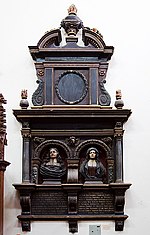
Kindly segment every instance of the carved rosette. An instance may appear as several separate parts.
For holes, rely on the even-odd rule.
[[[40,78],[44,76],[44,69],[40,69],[42,68],[38,69],[37,70],[37,76]]]

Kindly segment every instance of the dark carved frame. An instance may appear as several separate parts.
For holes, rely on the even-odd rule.
[[[76,109],[71,109],[62,111],[61,116],[57,109],[51,113],[51,110],[42,109],[24,110],[13,110],[17,120],[23,123],[22,133],[23,135],[24,146],[26,146],[25,153],[27,150],[28,137],[30,142],[36,138],[37,142],[34,149],[32,149],[33,153],[32,164],[32,179],[29,178],[29,184],[14,184],[15,188],[20,191],[22,211],[22,215],[17,216],[22,223],[22,228],[25,232],[30,230],[30,222],[33,220],[68,220],[69,224],[69,231],[78,231],[77,226],[77,220],[115,220],[115,231],[123,231],[124,221],[128,216],[124,214],[125,191],[132,185],[124,183],[122,176],[123,174],[122,169],[123,165],[117,165],[123,163],[119,160],[122,158],[120,148],[123,135],[123,129],[122,125],[128,118],[131,113],[130,110],[113,110],[109,109],[95,110],[89,108],[83,111],[81,107],[80,110]],[[108,179],[107,184],[94,185],[85,185],[79,181],[79,167],[80,161],[79,156],[82,149],[95,145],[100,146],[105,152],[107,159]],[[59,185],[41,185],[38,181],[38,170],[41,163],[40,154],[44,148],[53,145],[64,149],[66,153],[67,173],[66,183]],[[40,215],[36,215],[32,214],[32,195],[46,190],[48,192],[55,191],[56,189],[62,191],[67,194],[68,202],[68,214],[66,215]],[[104,192],[111,193],[114,198],[114,214],[98,215],[78,215],[78,197],[84,192]],[[46,128],[47,123],[59,122],[55,115],[57,114],[62,124],[66,122],[70,123],[71,120],[76,118],[77,123],[80,119],[81,123],[85,122],[85,116],[88,127],[93,123],[96,123],[97,129],[91,131],[91,129],[87,130],[71,130],[69,123],[67,129],[63,130],[59,130],[57,135],[57,130],[49,130],[44,133],[43,131],[39,129],[41,124],[44,123]],[[105,124],[103,123],[111,125],[110,129],[100,129]],[[23,177],[23,182],[26,182],[27,178],[25,177],[27,173],[25,171]],[[34,127],[34,123],[38,123],[38,128],[35,132]],[[24,125],[28,120],[30,120],[30,124]],[[58,134],[61,137],[62,141],[57,138]],[[37,170],[34,174],[35,167]],[[113,154],[115,151],[115,159]],[[30,166],[30,159],[28,163]]]
[[[122,109],[123,105],[115,105],[116,109],[110,108],[111,98],[104,86],[108,65],[114,50],[113,46],[106,46],[102,36],[97,30],[84,27],[82,21],[76,16],[76,12],[70,12],[68,16],[62,21],[61,25],[65,30],[68,35],[65,46],[60,46],[61,38],[61,32],[59,28],[46,33],[39,41],[37,46],[29,46],[31,55],[35,63],[39,86],[33,94],[32,99],[34,107],[28,109],[14,110],[14,114],[17,120],[22,123],[23,157],[22,183],[13,185],[20,193],[20,201],[22,212],[18,217],[22,224],[22,231],[30,231],[30,222],[33,220],[64,220],[69,222],[69,231],[73,233],[78,232],[78,220],[115,220],[115,231],[123,231],[124,223],[128,216],[124,214],[125,192],[132,184],[124,183],[123,174],[123,126],[131,114],[131,110],[126,109]],[[52,182],[45,184],[40,181],[40,173],[39,168],[42,162],[41,152],[52,146],[57,147],[65,154],[65,161],[67,173],[60,183],[53,184]],[[107,173],[106,180],[102,182],[95,182],[91,180],[89,184],[82,177],[79,170],[82,159],[81,155],[87,148],[96,146],[101,150],[106,163]],[[62,98],[59,92],[58,86],[59,82],[67,73],[74,73],[78,75],[83,79],[85,86],[85,93],[77,100],[70,102]],[[82,27],[82,39],[85,46],[81,47],[77,45],[78,38],[76,34]],[[89,205],[91,201],[95,201],[94,208],[94,213]],[[81,205],[81,201],[86,201],[84,212]],[[42,205],[43,200],[46,205],[53,210],[46,208]],[[55,201],[49,201],[52,197],[55,194]],[[54,101],[55,96],[54,91],[59,99]],[[59,213],[55,208],[55,202],[59,209]],[[63,201],[65,208],[59,203]],[[97,198],[102,201],[97,203]]]

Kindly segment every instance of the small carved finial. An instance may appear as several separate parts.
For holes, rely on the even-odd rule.
[[[117,100],[122,98],[122,95],[121,90],[117,90],[116,93],[116,98]]]
[[[22,100],[20,101],[20,105],[22,109],[27,109],[29,105],[29,103],[27,99],[28,94],[27,96],[27,90],[22,90],[21,92],[21,96]]]
[[[96,33],[99,31],[95,28],[93,28],[92,31]]]
[[[116,92],[116,96],[115,107],[118,109],[122,109],[122,108],[124,105],[124,103],[121,98],[122,98],[122,95],[121,90],[117,90]]]
[[[73,3],[68,9],[68,14],[75,14],[76,16],[77,10],[77,9],[75,5]]]
[[[21,93],[21,98],[23,99],[27,99],[27,90],[22,90]]]
[[[99,34],[100,37],[103,38],[103,35],[99,32],[100,31],[96,29],[98,28],[93,28],[90,30],[97,34]]]

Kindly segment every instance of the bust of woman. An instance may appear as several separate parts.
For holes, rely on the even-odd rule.
[[[106,170],[102,163],[100,162],[99,158],[99,154],[98,150],[94,147],[92,147],[88,149],[86,154],[86,158],[81,165],[80,169],[80,173],[84,176],[86,180],[92,180],[102,181],[103,176],[106,174]]]
[[[60,178],[66,173],[66,169],[62,160],[61,156],[60,156],[58,151],[57,148],[50,148],[49,153],[49,161],[47,163],[43,163],[40,168],[40,172],[42,176],[43,174],[43,178],[52,178],[56,179]]]

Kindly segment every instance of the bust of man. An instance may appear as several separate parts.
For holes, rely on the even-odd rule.
[[[94,147],[92,147],[88,149],[86,154],[86,158],[81,165],[80,169],[80,173],[84,176],[86,180],[94,180],[101,181],[102,183],[102,179],[106,172],[106,170],[102,163],[100,162],[99,157],[99,153],[97,149]]]
[[[44,179],[45,178],[56,178],[54,179],[60,178],[66,173],[66,169],[64,165],[64,162],[62,160],[61,156],[60,156],[57,148],[50,148],[49,153],[49,161],[45,163],[42,164],[40,168],[40,172]]]

